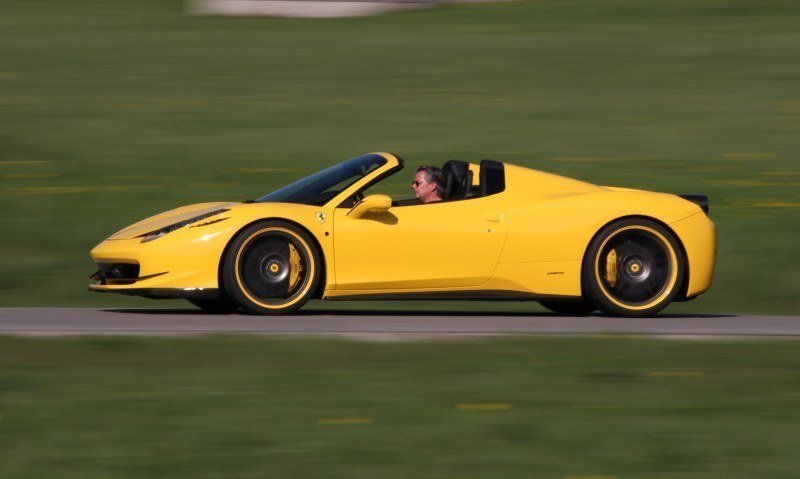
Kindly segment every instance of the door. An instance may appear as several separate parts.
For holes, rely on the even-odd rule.
[[[336,290],[366,290],[411,289],[476,286],[485,283],[492,275],[503,247],[507,231],[507,222],[495,196],[456,201],[393,207],[382,213],[369,213],[358,219],[348,217],[349,208],[337,208],[334,215],[334,251]]]

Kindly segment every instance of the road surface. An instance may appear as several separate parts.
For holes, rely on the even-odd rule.
[[[614,318],[601,316],[571,317],[541,314],[495,313],[416,313],[401,311],[309,311],[290,316],[267,317],[238,314],[221,315],[207,313],[194,309],[111,309],[65,308],[0,308],[0,334],[49,335],[95,335],[156,334],[171,335],[194,334],[287,334],[294,335],[321,334],[381,339],[407,339],[464,335],[563,334],[575,335],[620,334],[677,337],[726,337],[749,336],[784,337],[800,336],[800,317],[768,316],[705,315],[699,316],[665,315],[649,318]]]

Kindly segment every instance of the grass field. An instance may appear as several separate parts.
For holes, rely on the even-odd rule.
[[[800,8],[796,1],[567,1],[458,5],[416,12],[349,20],[297,20],[193,18],[185,16],[178,0],[1,0],[0,39],[0,305],[151,305],[143,300],[91,295],[84,290],[93,269],[87,251],[110,233],[145,216],[181,205],[210,200],[242,200],[260,195],[316,169],[371,150],[396,151],[412,165],[489,158],[531,166],[599,183],[678,193],[705,193],[711,197],[712,217],[720,229],[718,271],[712,291],[697,301],[669,308],[669,312],[796,313],[800,307],[800,249],[796,245],[800,224]],[[488,303],[485,308],[536,308],[529,305]],[[407,173],[396,192],[403,194],[411,173]]]
[[[9,479],[52,477],[90,479],[177,477],[210,478],[374,478],[445,477],[679,479],[795,479],[800,463],[798,342],[689,342],[628,339],[577,339],[553,338],[423,343],[357,343],[329,340],[242,338],[147,339],[140,338],[26,339],[0,337],[0,478]]]

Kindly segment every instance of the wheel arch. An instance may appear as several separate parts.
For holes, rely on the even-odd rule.
[[[681,284],[677,298],[675,299],[679,301],[686,298],[686,294],[689,282],[690,272],[690,265],[684,244],[680,237],[668,224],[657,218],[651,216],[634,214],[619,217],[609,220],[598,228],[586,244],[581,259],[581,276],[580,281],[582,297],[586,298],[585,285],[585,279],[583,276],[583,265],[586,259],[586,255],[593,242],[597,238],[601,231],[611,224],[618,221],[630,219],[645,219],[656,223],[660,225],[674,237],[680,248],[684,259],[684,272],[683,276],[680,280]]]
[[[227,292],[224,289],[223,272],[225,259],[230,248],[233,243],[244,230],[257,223],[265,221],[279,221],[291,224],[303,231],[311,238],[321,258],[320,265],[320,280],[317,289],[312,295],[312,299],[320,299],[325,288],[326,280],[326,260],[324,251],[317,237],[307,228],[301,224],[293,220],[281,217],[265,217],[254,220],[242,225],[231,237],[226,244],[221,253],[218,263],[217,279],[220,296],[227,296]]]

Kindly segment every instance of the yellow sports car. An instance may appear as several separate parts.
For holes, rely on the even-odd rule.
[[[476,164],[452,160],[442,165],[445,181],[441,201],[423,204],[414,199],[394,200],[385,194],[370,194],[375,185],[403,168],[403,160],[390,153],[373,153],[351,159],[300,180],[254,201],[195,204],[147,218],[116,233],[90,251],[97,267],[90,290],[156,298],[185,298],[200,308],[217,311],[243,310],[259,314],[282,314],[295,311],[312,298],[334,300],[407,299],[497,299],[537,301],[557,313],[587,314],[598,309],[610,315],[635,316],[655,314],[673,301],[689,300],[710,289],[715,262],[716,230],[708,215],[708,199],[701,195],[675,195],[597,185],[487,159]]]

